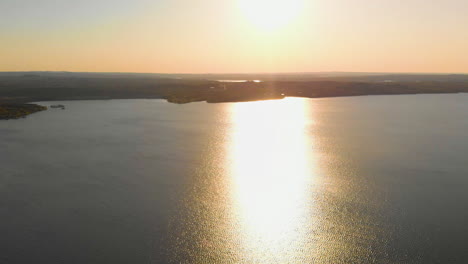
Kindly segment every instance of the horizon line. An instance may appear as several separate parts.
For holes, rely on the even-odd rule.
[[[92,72],[94,71],[77,71],[55,70],[27,70],[23,71],[0,71],[0,73],[86,73],[109,74],[149,74],[172,75],[238,75],[267,74],[273,75],[278,74],[344,74],[378,74],[387,75],[391,74],[420,75],[468,75],[468,72],[379,72],[365,71],[361,72],[357,71],[322,71],[290,72],[229,72],[215,73],[211,72],[197,73],[189,73],[177,72],[173,73],[161,72],[140,72],[100,71]]]

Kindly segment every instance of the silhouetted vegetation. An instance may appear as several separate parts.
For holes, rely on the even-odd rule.
[[[213,75],[174,75],[152,74],[118,74],[51,72],[36,72],[34,73],[0,73],[0,103],[21,103],[39,101],[111,99],[159,98],[174,103],[184,103],[204,101],[212,103],[223,102],[234,102],[284,98],[289,96],[314,98],[327,97],[372,95],[422,94],[437,93],[457,93],[468,92],[468,75],[421,75],[399,74],[390,75],[338,73],[332,74],[287,74]],[[254,82],[220,83],[214,79],[231,78],[235,79],[245,77],[264,80],[264,82]]]
[[[35,104],[0,104],[0,120],[16,119],[21,118],[33,113],[45,110],[48,108],[46,107]]]

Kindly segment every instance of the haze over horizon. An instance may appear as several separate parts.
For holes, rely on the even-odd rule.
[[[430,3],[420,0],[410,0],[403,3],[385,1],[351,0],[312,1],[298,0],[289,1],[283,0],[234,0],[230,1],[198,0],[151,1],[146,0],[62,1],[3,0],[0,4],[0,71],[53,71],[108,72],[181,73],[215,73],[350,72],[413,73],[468,73],[468,54],[463,52],[468,45],[468,31],[462,29],[468,22],[468,1],[458,0]]]

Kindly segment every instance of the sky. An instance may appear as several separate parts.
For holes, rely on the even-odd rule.
[[[0,71],[62,71],[117,72],[192,73],[326,72],[330,71],[363,72],[468,73],[468,0],[462,0],[284,0],[55,0],[0,0]]]

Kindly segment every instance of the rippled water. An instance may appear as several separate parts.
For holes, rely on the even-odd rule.
[[[186,105],[169,104],[161,100],[125,100],[61,102],[67,110],[50,110],[32,115],[25,119],[0,122],[0,263],[438,263],[464,263],[468,261],[466,248],[468,207],[468,95],[446,95],[377,96],[325,99],[289,99],[275,101],[223,104],[194,103]]]

